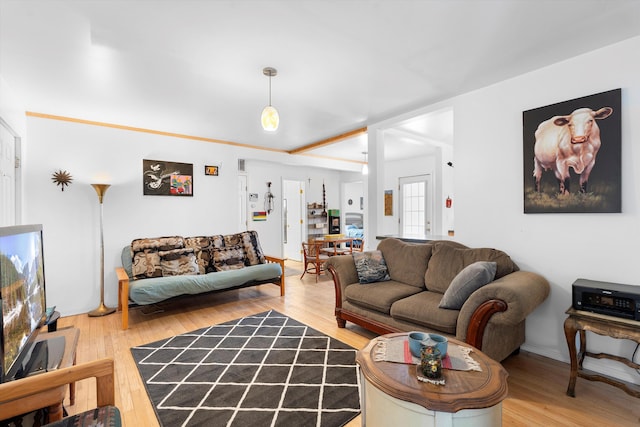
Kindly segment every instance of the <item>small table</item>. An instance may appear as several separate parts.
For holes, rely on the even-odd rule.
[[[66,394],[66,386],[50,389],[34,395],[21,399],[0,403],[0,421],[9,418],[47,407],[49,408],[48,422],[57,421],[63,419],[63,401]],[[61,328],[55,332],[45,333],[40,333],[36,339],[36,342],[56,337],[63,336],[65,339],[65,347],[63,356],[58,369],[69,367],[75,365],[76,361],[76,351],[79,334],[79,329],[70,327],[72,328]],[[75,383],[70,383],[69,387],[70,401],[71,406],[75,403]]]
[[[337,255],[351,254],[353,251],[353,240],[356,239],[352,237],[348,237],[332,238],[327,237],[323,238],[317,238],[313,240],[313,244],[322,252],[330,256]],[[342,248],[341,245],[343,243],[348,243],[348,248]],[[331,246],[327,246],[327,244],[331,244]]]
[[[480,365],[482,372],[468,371],[443,370],[446,385],[436,385],[419,381],[416,374],[416,365],[378,361],[374,357],[374,352],[378,339],[373,339],[366,347],[357,353],[356,361],[360,368],[361,381],[362,385],[361,398],[363,425],[387,426],[422,425],[451,426],[455,425],[474,426],[500,426],[502,421],[502,402],[508,394],[507,379],[508,374],[501,364],[493,360],[475,348],[471,355]],[[450,337],[449,344],[468,346]],[[383,335],[388,338],[408,334],[402,333]]]
[[[570,379],[566,394],[575,398],[575,388],[577,376],[592,381],[601,381],[624,390],[626,393],[635,397],[640,397],[640,389],[637,385],[614,379],[607,376],[594,373],[589,373],[582,367],[585,356],[615,360],[635,369],[640,369],[640,365],[626,358],[605,353],[594,353],[587,351],[586,330],[597,334],[619,339],[628,339],[640,344],[640,322],[627,319],[569,308],[566,312],[568,316],[564,323],[564,330],[569,352],[571,363]],[[576,335],[579,331],[580,349],[576,349]]]

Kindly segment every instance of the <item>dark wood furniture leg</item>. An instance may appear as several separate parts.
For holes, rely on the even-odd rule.
[[[577,328],[575,322],[570,316],[564,321],[564,330],[569,352],[571,365],[570,372],[570,379],[566,394],[571,397],[575,397],[575,389],[578,367],[576,343],[575,336],[576,338]],[[581,331],[581,351],[584,347],[583,339],[582,337],[584,331]],[[584,357],[584,353],[581,360],[581,364]]]

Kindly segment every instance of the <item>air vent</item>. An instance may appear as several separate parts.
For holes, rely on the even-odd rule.
[[[245,172],[245,159],[238,159],[238,171],[241,172]]]

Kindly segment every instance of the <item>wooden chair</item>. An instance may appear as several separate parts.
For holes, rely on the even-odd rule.
[[[320,252],[320,247],[313,243],[302,242],[303,253],[304,257],[304,269],[301,280],[307,272],[311,273],[316,275],[316,282],[318,281],[318,277],[324,270],[322,266],[329,258],[328,256]]]
[[[86,421],[95,419],[103,425],[110,426],[118,426],[122,424],[119,410],[115,406],[114,369],[113,359],[103,359],[76,365],[0,384],[0,419],[7,419],[33,410],[33,404],[37,403],[38,396],[58,387],[89,378],[96,378],[96,396],[98,411],[94,409],[62,419],[46,426],[95,425],[97,424],[86,424]],[[79,424],[72,424],[78,420],[84,420]],[[110,423],[106,422],[107,418]]]
[[[364,239],[354,239],[352,243],[352,247],[354,251],[356,251],[363,252],[364,248]]]

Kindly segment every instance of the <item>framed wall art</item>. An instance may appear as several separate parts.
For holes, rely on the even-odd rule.
[[[620,213],[621,207],[621,89],[608,91],[534,109],[523,112],[523,151],[524,213]]]
[[[143,195],[176,196],[193,196],[193,164],[143,159]]]
[[[219,170],[218,166],[215,166],[205,165],[205,175],[212,176],[218,176],[219,174]]]

